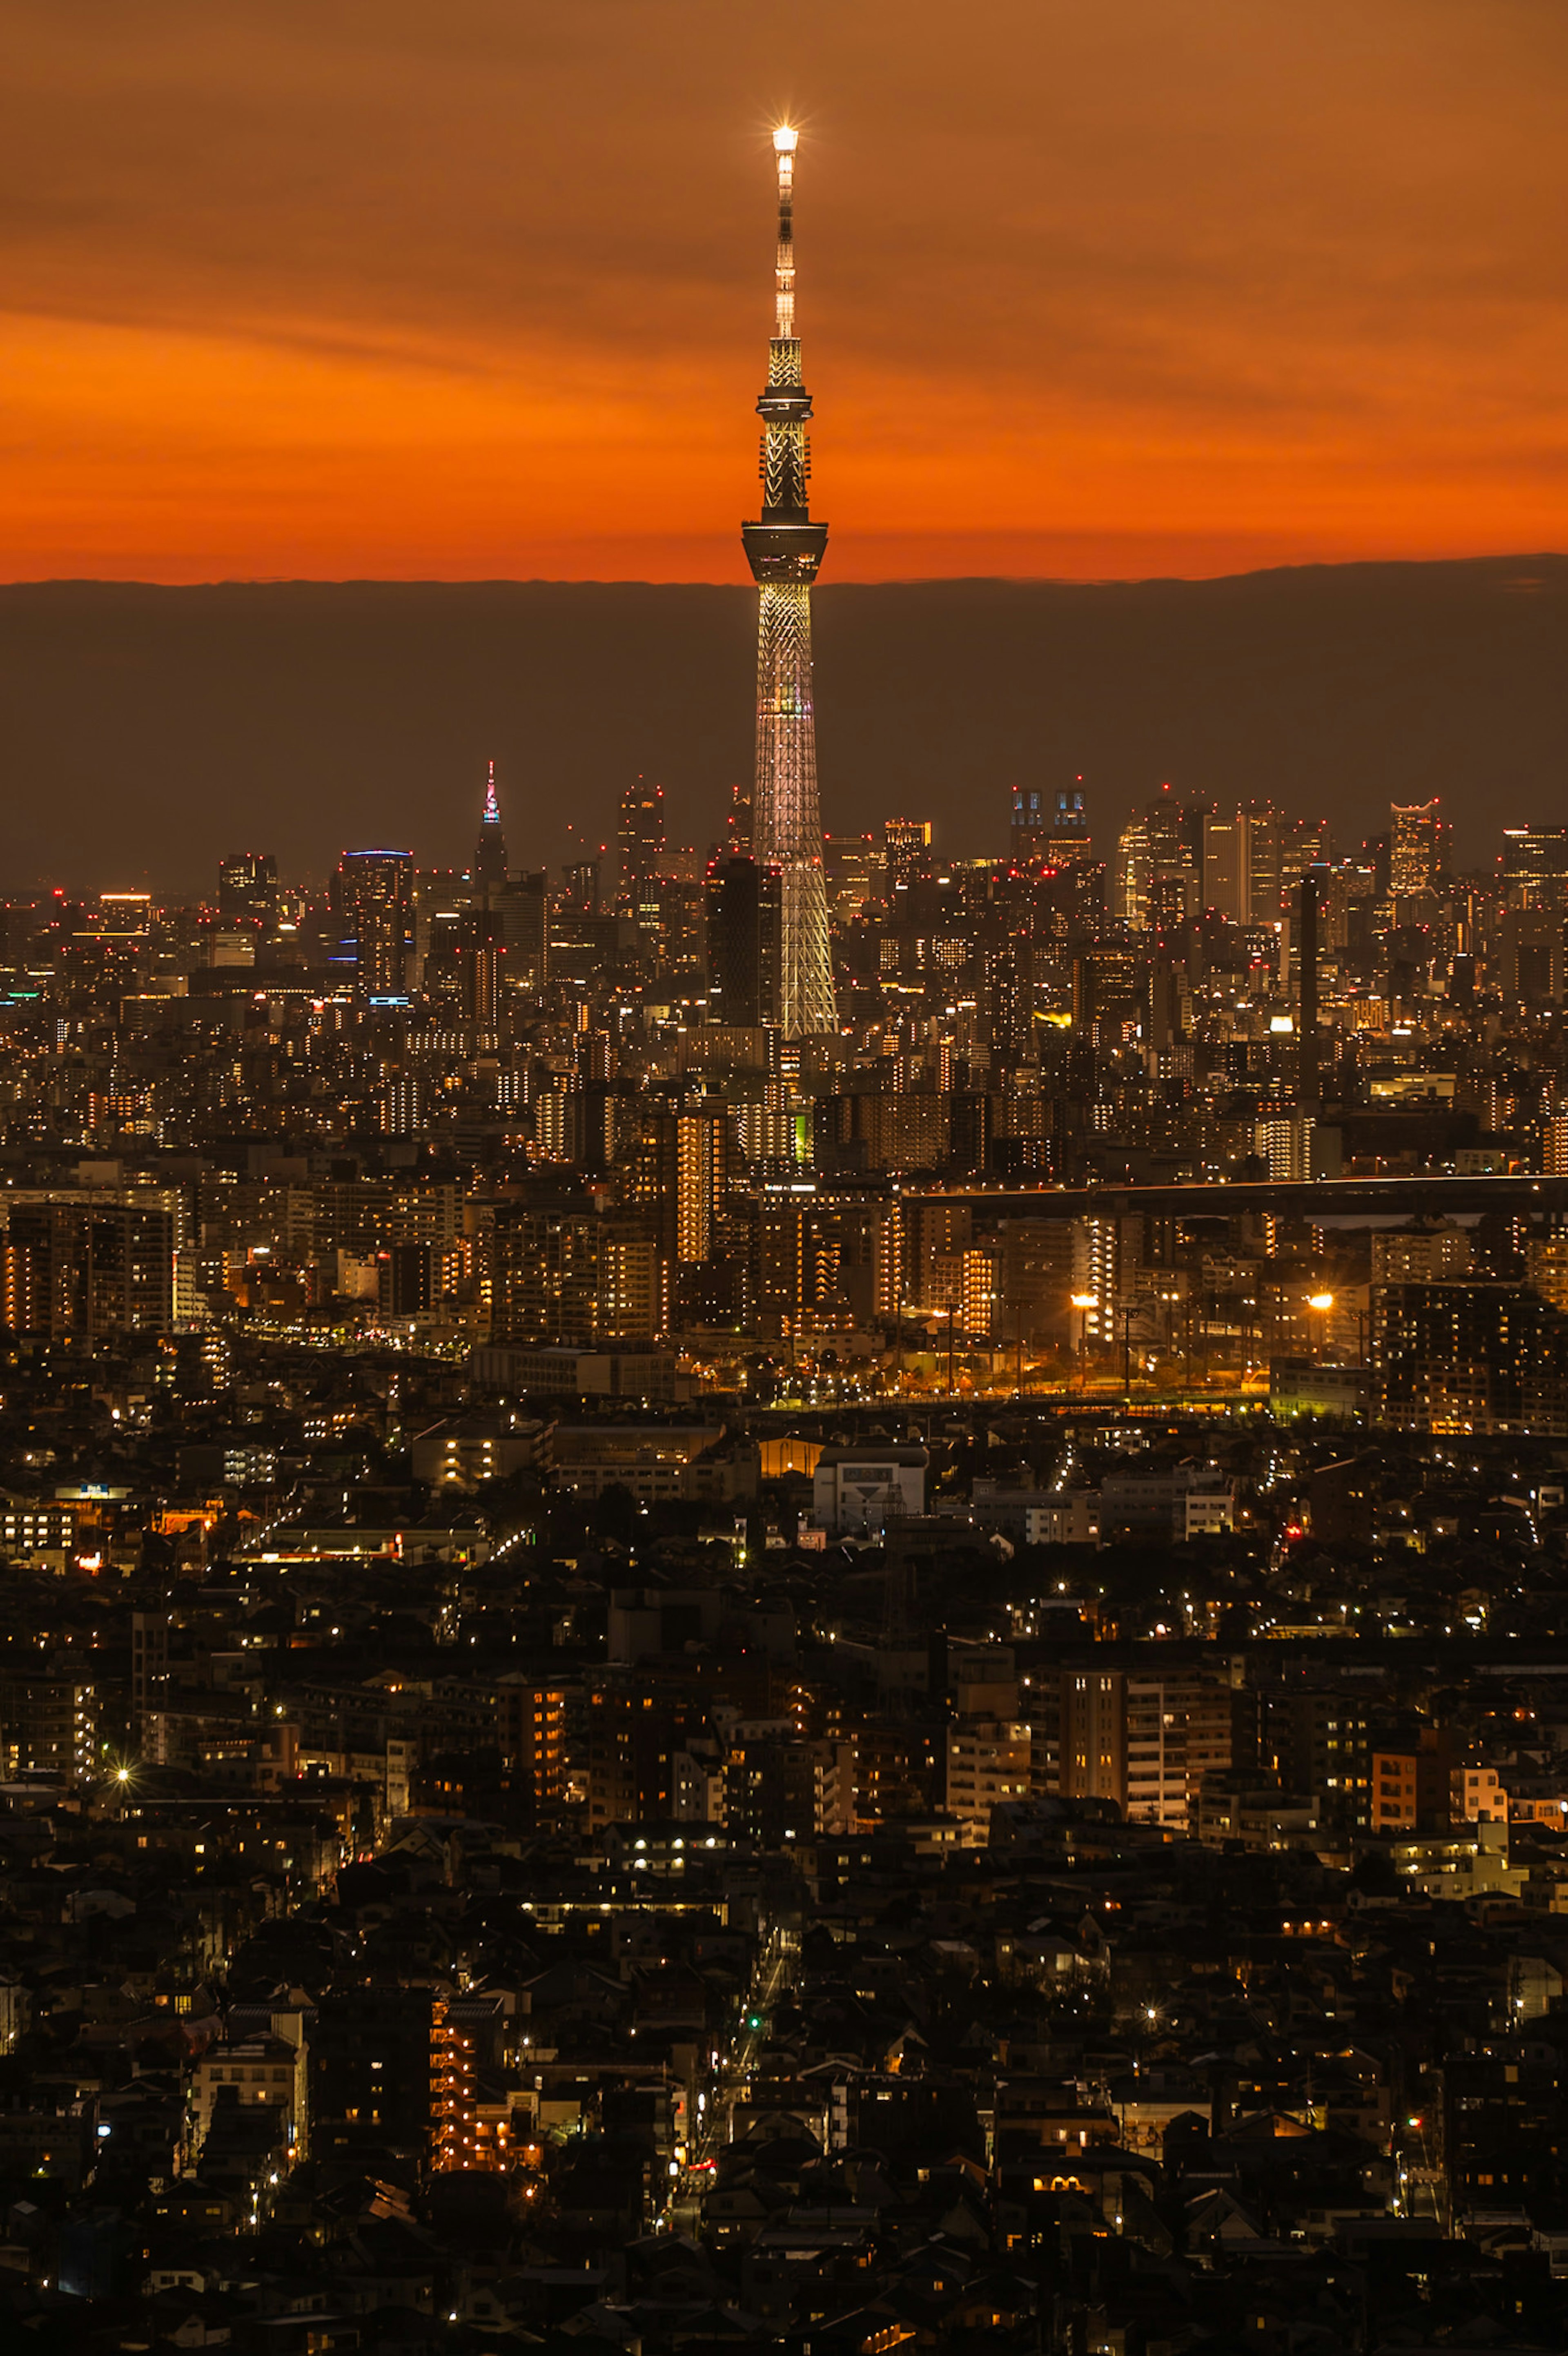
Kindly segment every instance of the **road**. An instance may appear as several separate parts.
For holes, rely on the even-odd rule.
[[[700,2223],[702,2197],[714,2173],[707,2165],[733,2138],[733,2112],[750,2078],[759,2049],[767,2041],[773,2010],[782,1990],[794,1984],[799,1960],[798,1944],[791,1933],[778,1931],[739,2014],[736,2036],[721,2059],[697,2135],[689,2140],[687,2167],[660,2221],[662,2228],[695,2235]],[[753,2015],[762,2025],[755,2030],[746,2025]]]

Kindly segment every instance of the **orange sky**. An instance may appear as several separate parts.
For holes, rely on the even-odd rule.
[[[786,56],[763,0],[0,0],[8,64],[0,111],[0,576],[744,578],[736,525],[755,499],[755,419],[770,304],[770,119],[787,108],[804,123],[797,216],[807,378],[818,400],[814,484],[834,580],[954,573],[1206,574],[1284,562],[1568,548],[1568,7],[1540,0],[779,0]]]

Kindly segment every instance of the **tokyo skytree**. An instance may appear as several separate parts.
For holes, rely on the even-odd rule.
[[[765,423],[761,444],[762,517],[742,525],[743,545],[759,592],[756,779],[753,815],[753,854],[781,871],[781,913],[776,1018],[786,1038],[836,1030],[822,849],[812,696],[811,588],[826,549],[827,525],[809,518],[809,423],[812,407],[801,378],[800,344],[795,330],[792,186],[797,132],[782,125],[774,134],[779,194],[775,332],[770,342],[767,387],[756,405]]]

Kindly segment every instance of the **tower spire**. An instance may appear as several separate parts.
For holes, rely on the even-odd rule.
[[[473,872],[476,884],[483,891],[504,886],[507,881],[507,857],[495,776],[495,761],[489,762],[481,822]]]
[[[742,525],[743,544],[759,591],[756,780],[753,829],[756,857],[779,867],[781,877],[780,948],[775,1019],[788,1038],[836,1029],[828,932],[815,752],[810,593],[826,547],[827,526],[810,519],[809,502],[811,398],[804,388],[795,316],[793,175],[799,134],[787,124],[774,131],[779,201],[775,332],[770,341],[767,386],[756,405],[764,423],[760,460],[762,516]]]

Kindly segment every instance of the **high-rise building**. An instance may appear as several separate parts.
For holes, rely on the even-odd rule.
[[[1395,902],[1434,892],[1441,879],[1444,863],[1443,825],[1437,797],[1423,805],[1406,806],[1391,805],[1389,889]]]
[[[1568,828],[1505,828],[1501,866],[1506,902],[1509,909],[1560,912],[1568,909]]]
[[[1204,817],[1202,844],[1202,885],[1204,907],[1239,924],[1249,920],[1251,905],[1248,831],[1241,813],[1233,811],[1226,815],[1210,814]]]
[[[1149,888],[1153,873],[1153,859],[1149,828],[1144,820],[1133,819],[1119,837],[1112,890],[1112,915],[1131,926],[1141,927],[1147,922]]]
[[[1070,787],[1058,789],[1054,795],[1046,854],[1053,864],[1060,865],[1089,857],[1091,845],[1082,778],[1079,776]]]
[[[622,910],[647,930],[657,928],[656,896],[652,889],[667,845],[662,787],[639,776],[622,792],[618,841],[618,845]]]
[[[1507,1282],[1440,1281],[1375,1284],[1372,1293],[1373,1355],[1379,1422],[1396,1430],[1462,1433],[1528,1432],[1538,1436],[1568,1437],[1568,1319],[1529,1287]]]
[[[1282,826],[1279,815],[1267,802],[1252,801],[1240,813],[1247,842],[1248,899],[1246,920],[1255,926],[1278,924],[1282,911]]]
[[[1193,813],[1181,804],[1167,782],[1145,807],[1143,823],[1147,843],[1147,880],[1144,889],[1143,923],[1164,933],[1197,914],[1199,897],[1203,812]],[[1197,852],[1192,845],[1196,830]]]
[[[218,912],[226,923],[249,925],[266,936],[275,930],[278,913],[278,885],[275,858],[273,854],[251,851],[226,855],[219,862]]]
[[[782,879],[779,868],[737,853],[710,861],[704,884],[709,1017],[725,1025],[754,1027],[767,1022],[777,1001],[782,911]]]
[[[1015,787],[1011,791],[1011,811],[1009,846],[1012,861],[1015,865],[1024,866],[1044,856],[1048,826],[1043,790],[1037,787]]]
[[[796,333],[792,197],[797,133],[785,125],[774,132],[779,198],[775,332],[770,343],[767,386],[757,405],[765,425],[761,447],[761,519],[743,524],[743,544],[759,591],[757,748],[753,847],[759,859],[780,869],[781,883],[780,956],[774,1016],[786,1037],[827,1033],[836,1027],[821,840],[812,692],[811,590],[826,548],[827,526],[810,518],[808,423],[812,407],[802,380],[800,340]]]
[[[932,839],[931,822],[900,818],[885,820],[883,830],[886,890],[889,896],[897,889],[908,889],[920,874]]]
[[[507,881],[507,858],[495,779],[495,762],[489,762],[487,787],[473,872],[475,884],[481,892],[504,886]]]
[[[0,1261],[4,1282],[4,1322],[16,1332],[91,1343],[119,1332],[168,1333],[174,1319],[175,1223],[169,1197],[158,1190],[148,1202],[102,1200],[73,1194],[8,1204]]]
[[[413,854],[405,851],[372,849],[343,852],[333,884],[333,907],[337,921],[338,944],[333,962],[353,965],[359,990],[370,999],[401,1000],[409,993],[414,947],[414,878]]]
[[[416,1987],[383,1986],[333,1989],[323,1995],[313,2023],[308,2051],[310,2138],[317,2154],[340,2153],[358,2147],[403,2147],[424,2159],[432,2137],[431,2036],[434,2006],[429,1990]]]
[[[884,865],[873,835],[828,835],[823,838],[824,869],[832,923],[840,927],[852,924],[879,896]]]
[[[1014,863],[1022,866],[1040,860],[1059,866],[1088,856],[1091,847],[1081,776],[1069,787],[1053,790],[1036,787],[1013,787],[1009,850]]]
[[[749,783],[732,785],[730,805],[726,816],[725,848],[733,851],[750,852],[753,842],[753,786]]]

